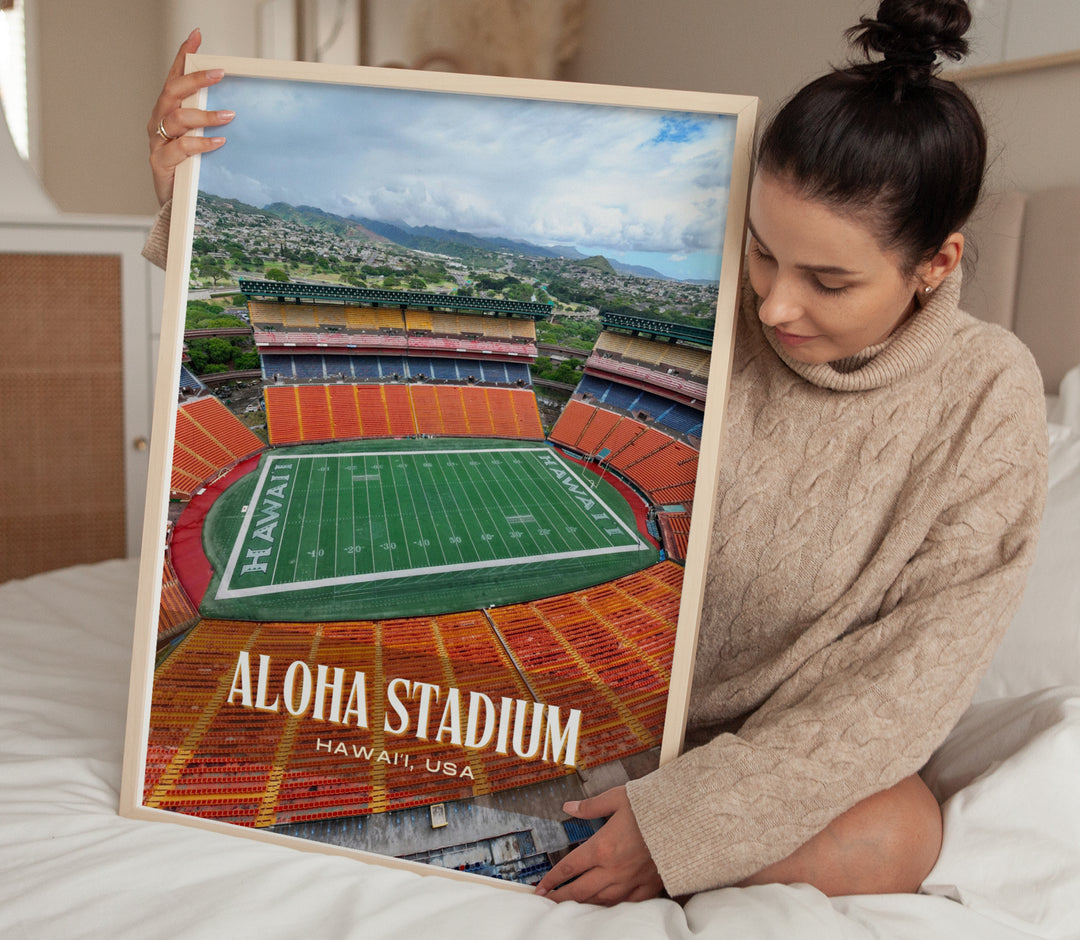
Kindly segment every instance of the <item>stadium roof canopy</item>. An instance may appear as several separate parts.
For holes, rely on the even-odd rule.
[[[706,328],[689,326],[677,323],[643,317],[637,317],[612,313],[600,313],[603,327],[610,327],[650,335],[680,339],[711,348],[713,340],[713,330]]]
[[[441,308],[526,317],[536,320],[548,318],[552,311],[552,305],[548,303],[515,301],[489,298],[460,296],[433,292],[401,291],[328,284],[314,284],[240,278],[239,283],[240,291],[248,297],[274,297],[280,302],[287,300],[337,301],[346,303],[394,306],[416,308]]]

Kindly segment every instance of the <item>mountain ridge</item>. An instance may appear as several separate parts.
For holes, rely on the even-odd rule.
[[[352,215],[343,216],[309,205],[296,206],[280,201],[268,204],[261,208],[245,203],[241,200],[202,193],[206,197],[248,212],[268,215],[331,232],[340,236],[378,242],[390,242],[407,248],[441,254],[463,255],[469,251],[514,252],[532,257],[580,263],[607,273],[689,283],[708,283],[699,279],[674,278],[647,266],[627,264],[604,255],[586,255],[575,247],[563,245],[541,246],[524,240],[479,236],[471,233],[431,226],[411,226],[403,222],[393,222]],[[597,263],[596,258],[603,258],[604,265]]]

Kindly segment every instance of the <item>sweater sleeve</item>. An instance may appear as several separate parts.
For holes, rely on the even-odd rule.
[[[626,786],[636,818],[668,892],[675,896],[732,884],[789,855],[851,806],[918,771],[960,717],[1018,605],[1034,552],[1046,491],[1046,439],[1041,388],[1033,395],[1029,384],[1011,412],[988,416],[957,464],[951,488],[920,546],[885,597],[877,620],[854,628],[808,659],[732,734],[723,734]]]
[[[171,212],[172,200],[170,199],[160,207],[155,217],[153,225],[142,250],[142,256],[159,268],[165,269],[167,262],[169,232],[171,220]]]

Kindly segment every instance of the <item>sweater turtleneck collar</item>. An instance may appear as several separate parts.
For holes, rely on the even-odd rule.
[[[829,363],[809,364],[793,359],[776,339],[774,329],[760,324],[757,315],[759,301],[752,293],[748,311],[779,358],[796,373],[814,385],[836,391],[863,391],[882,387],[923,370],[940,351],[948,338],[956,329],[961,280],[960,270],[958,266],[933,293],[925,305],[918,309],[884,342],[867,348],[851,357]]]

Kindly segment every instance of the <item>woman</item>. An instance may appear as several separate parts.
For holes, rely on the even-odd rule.
[[[750,204],[748,279],[740,314],[691,707],[688,751],[644,778],[565,808],[578,818],[610,817],[599,832],[557,864],[536,889],[550,898],[609,903],[667,893],[677,896],[728,884],[808,882],[828,894],[915,891],[934,863],[941,845],[941,811],[917,773],[959,717],[1021,597],[1045,497],[1046,442],[1041,380],[1031,357],[1013,336],[958,311],[963,225],[978,199],[987,148],[980,118],[963,92],[933,76],[937,56],[962,57],[971,14],[963,0],[887,0],[850,33],[869,61],[822,77],[793,96],[763,134]],[[158,197],[168,197],[172,169],[191,153],[220,146],[220,138],[168,140],[190,128],[224,123],[230,115],[176,110],[182,96],[216,79],[209,73],[182,78],[175,64],[149,125]]]

